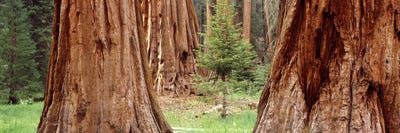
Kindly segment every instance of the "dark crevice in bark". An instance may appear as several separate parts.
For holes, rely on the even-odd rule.
[[[388,120],[386,119],[388,114],[385,113],[384,97],[381,96],[384,95],[383,90],[379,90],[377,95],[379,96],[378,99],[378,104],[379,104],[378,106],[381,110],[383,114],[382,113],[383,117],[385,126],[384,125],[385,129],[383,129],[386,133],[390,133],[390,128],[388,122]],[[384,89],[387,87],[384,87],[380,89]]]
[[[73,92],[74,91],[75,93],[79,93],[77,92],[79,91],[78,84],[74,84]]]
[[[131,126],[129,130],[129,133],[134,133],[133,127]]]
[[[183,51],[181,56],[180,59],[183,63],[183,64],[187,64],[185,63],[188,56],[188,52],[187,51]]]
[[[109,8],[107,4],[107,0],[104,0],[103,5],[104,3],[104,16],[105,20],[106,34],[105,32],[106,36],[111,36],[110,30],[111,32],[110,27],[111,27],[110,24],[108,9]],[[111,43],[111,38],[107,37],[105,39],[107,40],[105,40],[106,42],[104,44],[104,48],[108,49],[108,52],[111,52],[112,42]]]
[[[316,37],[314,38],[315,40],[315,59],[321,59],[321,49],[323,44],[322,43],[322,39],[323,39],[322,37],[323,33],[322,35],[322,31],[321,29],[317,29],[316,32]]]
[[[298,58],[300,61],[299,68],[300,74],[299,72],[300,81],[305,98],[304,99],[306,103],[307,109],[307,114],[309,115],[311,111],[312,107],[315,103],[317,99],[319,91],[320,85],[320,62],[321,53],[322,38],[321,34],[323,29],[316,29],[316,35],[313,41],[316,42],[311,46],[306,42],[300,43],[303,38],[297,38],[295,43],[300,45],[300,52]],[[297,9],[296,15],[294,19],[295,24],[300,25],[295,27],[305,30],[307,30],[303,28],[308,28],[308,25],[305,25],[304,20],[307,19],[305,15],[306,13],[306,4],[304,0],[300,0]],[[301,33],[303,31],[297,29],[294,35]],[[310,57],[308,54],[309,50],[313,50]],[[305,123],[308,123],[309,119],[308,117]],[[288,59],[292,59],[289,56]],[[312,3],[307,3],[310,4]],[[310,6],[312,5],[307,5]],[[294,50],[296,49],[291,49]]]
[[[83,104],[79,104],[79,107],[77,109],[77,118],[78,122],[80,122],[84,120],[86,115],[87,108],[87,104],[85,103]]]
[[[360,11],[360,16],[364,16],[365,12],[365,8],[364,10],[365,5],[364,4],[364,0],[360,0],[360,2],[359,0],[361,8],[359,9]],[[361,26],[362,25],[362,21],[360,21]],[[360,28],[360,30],[361,30],[361,29]]]
[[[374,84],[370,82],[369,84],[366,92],[367,100],[371,100],[371,98],[372,98],[375,91],[377,91],[377,88],[373,85]]]
[[[69,61],[71,57],[70,50],[69,41],[70,43],[70,34],[69,36],[70,28],[70,20],[68,15],[67,15],[70,11],[70,6],[67,6],[66,11],[65,9],[64,20],[65,21],[64,25],[60,25],[61,31],[63,33],[59,33],[66,35],[59,38],[61,43],[58,42],[57,44],[59,48],[55,50],[59,51],[57,50],[60,49],[64,49],[58,53],[58,52],[54,55],[57,56],[55,62],[55,68],[54,72],[55,80],[54,84],[52,86],[54,85],[54,88],[50,88],[57,93],[62,93],[64,88],[63,89],[63,84],[65,81],[65,77],[68,75],[65,73],[67,67],[58,64],[68,64]],[[57,97],[59,101],[62,101],[62,97],[61,96],[59,96]],[[59,91],[57,90],[55,89],[59,89]],[[61,95],[63,94],[59,94],[57,95]]]
[[[393,25],[396,36],[397,34],[397,39],[400,40],[400,28],[399,30],[400,26],[399,23],[400,25],[400,20],[396,20],[399,18],[400,14],[398,10],[394,10],[394,27]]]
[[[328,11],[324,10],[322,16],[322,23],[321,27],[316,29],[314,35],[315,33],[314,42],[314,58],[306,57],[311,63],[304,64],[306,69],[310,67],[314,67],[313,69],[309,69],[309,73],[314,73],[312,77],[306,77],[305,81],[308,82],[312,81],[310,85],[306,84],[308,92],[305,92],[307,105],[308,109],[308,113],[310,113],[313,106],[319,98],[320,88],[322,88],[325,82],[329,81],[329,68],[331,59],[333,59],[335,54],[335,49],[334,45],[329,44],[336,44],[337,34],[335,29],[334,29],[332,20],[334,16],[330,14],[328,8]],[[317,7],[319,5],[314,5]],[[307,45],[309,44],[304,44]]]

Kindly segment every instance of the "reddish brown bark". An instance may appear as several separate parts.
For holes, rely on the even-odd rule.
[[[237,13],[235,18],[234,23],[243,23],[243,0],[235,0],[235,9]]]
[[[148,22],[148,48],[150,55],[150,64],[153,73],[154,85],[157,90],[159,95],[164,95],[165,90],[169,91],[173,97],[181,95],[188,95],[195,92],[191,84],[192,80],[191,74],[196,74],[195,57],[194,50],[198,48],[198,24],[195,10],[191,0],[184,0],[180,1],[170,0],[154,0],[147,3],[150,4],[149,13],[151,17]]]
[[[400,88],[400,33],[400,28],[398,24],[400,17],[400,2],[396,0],[383,0],[379,1],[367,0],[352,1],[348,0],[325,0],[321,1],[281,0],[278,24],[278,37],[268,82],[260,99],[257,122],[254,132],[394,132],[400,132]]]
[[[151,77],[147,65],[147,55],[141,21],[139,1],[129,0],[110,1],[102,0],[91,0],[68,1],[54,0],[55,10],[53,29],[53,40],[45,99],[44,108],[37,132],[83,132],[87,133],[104,132],[173,132],[164,119],[153,94]]]
[[[216,0],[208,0],[207,3],[206,11],[207,17],[207,25],[211,25],[211,19],[213,18],[211,18],[214,13],[215,15],[215,12],[212,6],[216,4]],[[210,34],[210,32],[208,28],[207,27],[207,32],[205,33]]]
[[[251,9],[252,11],[251,7],[252,3],[251,5],[251,0],[244,0],[243,3],[243,39],[245,39],[250,42],[251,38],[251,18],[252,14]]]

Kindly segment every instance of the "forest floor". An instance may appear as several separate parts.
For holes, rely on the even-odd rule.
[[[170,98],[167,96],[159,96],[158,99],[159,103],[168,122],[176,133],[187,133],[185,132],[195,133],[199,132],[204,133],[233,133],[237,132],[244,133],[251,132],[256,120],[256,105],[258,101],[257,96],[251,96],[240,94],[230,94],[227,101],[228,107],[228,114],[227,118],[223,119],[220,116],[220,109],[214,97],[206,96],[195,96],[174,98]],[[37,125],[39,121],[43,106],[43,101],[31,104],[26,104],[10,105],[0,104],[0,133],[25,133],[36,132]]]
[[[190,112],[194,114],[198,114],[195,116],[198,117],[207,113],[213,113],[220,112],[220,106],[222,102],[221,101],[219,97],[217,98],[213,97],[201,96],[189,96],[185,97],[171,98],[168,96],[159,96],[158,98],[159,104],[164,112],[166,111],[167,112],[172,111],[180,114]],[[257,107],[258,101],[255,97],[251,97],[243,95],[228,95],[227,102],[228,114],[235,114],[239,113],[243,111],[249,111],[253,110],[255,111]]]
[[[0,133],[32,133],[36,132],[36,129],[39,122],[40,117],[43,107],[43,102],[40,102],[27,105],[29,104],[8,105],[4,105],[4,104],[0,105]]]
[[[216,99],[221,99],[217,98],[208,96],[197,96],[174,98],[170,98],[167,96],[162,96],[158,98],[159,103],[170,125],[171,125],[175,132],[210,132],[215,133],[219,132],[228,133],[237,132],[244,133],[251,132],[256,120],[256,111],[258,99],[257,96],[251,96],[239,94],[233,94],[229,95],[228,94],[227,103],[228,114],[227,118],[223,119],[220,117],[221,109],[222,105],[220,105],[221,101]]]

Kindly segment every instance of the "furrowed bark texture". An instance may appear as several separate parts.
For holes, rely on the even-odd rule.
[[[139,1],[129,0],[108,1],[104,0],[81,0],[77,1],[67,0],[54,0],[55,10],[53,29],[53,41],[52,45],[45,103],[40,123],[38,127],[38,132],[76,132],[93,133],[102,132],[106,133],[117,132],[173,132],[166,122],[152,92],[152,82],[148,67],[146,47],[141,21]]]
[[[196,92],[191,85],[192,79],[190,75],[196,73],[195,56],[194,50],[198,48],[198,33],[199,29],[195,10],[191,0],[151,0],[146,3],[149,4],[148,13],[150,17],[147,22],[147,37],[150,66],[152,69],[152,73],[154,82],[154,86],[157,90],[159,95],[164,95],[165,90],[173,93],[169,93],[174,97],[181,95],[188,95]]]
[[[275,51],[270,75],[261,97],[258,112],[257,124],[253,132],[389,132],[393,133],[400,132],[400,84],[399,80],[400,72],[400,0],[323,0],[317,1],[295,0],[281,0],[278,24],[278,40]]]

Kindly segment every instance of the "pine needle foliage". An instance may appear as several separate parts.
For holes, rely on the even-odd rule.
[[[22,0],[5,0],[0,11],[1,22],[0,31],[0,68],[1,66],[0,77],[0,96],[6,95],[9,99],[9,103],[16,104],[19,99],[25,99],[30,98],[39,97],[43,95],[43,91],[42,86],[39,80],[40,75],[37,69],[37,63],[34,58],[35,58],[36,51],[35,42],[31,38],[31,26],[28,17],[29,13],[27,9],[25,8]]]
[[[226,0],[217,0],[216,5],[213,5],[215,12],[212,16],[210,25],[206,25],[210,33],[202,35],[205,36],[206,44],[202,45],[202,50],[205,52],[197,52],[198,57],[197,60],[197,64],[201,67],[205,68],[215,73],[220,79],[225,80],[226,77],[235,72],[235,78],[245,78],[249,76],[249,72],[254,68],[256,55],[251,45],[247,40],[243,40],[241,36],[242,27],[240,27],[240,24],[233,24],[233,21],[236,15],[233,5],[228,5]]]

